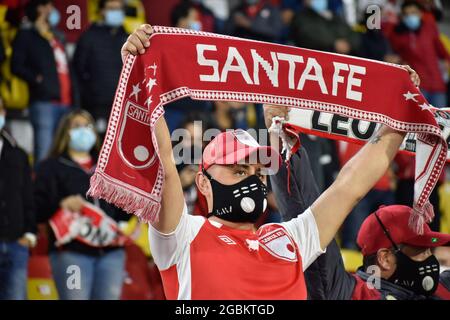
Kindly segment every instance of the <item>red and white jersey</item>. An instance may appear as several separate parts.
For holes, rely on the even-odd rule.
[[[240,299],[307,299],[307,294],[303,271],[322,253],[317,226],[311,209],[288,222],[262,225],[256,232],[230,228],[214,221],[209,220],[202,216],[188,215],[186,205],[180,221],[175,231],[169,234],[162,234],[150,225],[149,232],[150,245],[154,261],[160,270],[167,299]]]

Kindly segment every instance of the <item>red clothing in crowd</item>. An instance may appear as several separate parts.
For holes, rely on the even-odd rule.
[[[415,32],[408,29],[401,23],[397,25],[385,25],[385,32],[394,50],[399,54],[406,64],[409,64],[419,75],[421,79],[421,88],[430,92],[446,92],[446,86],[439,67],[439,60],[446,60],[450,61],[450,56],[444,47],[439,37],[439,33],[435,20],[424,14],[421,27]]]
[[[64,47],[55,37],[50,42],[50,44],[53,49],[57,70],[60,86],[60,99],[59,103],[66,106],[70,106],[72,102],[71,84],[71,80],[69,70],[69,66],[67,56],[65,52]]]
[[[92,158],[90,156],[88,159],[76,161],[79,166],[87,172],[93,171],[92,170],[95,164]]]

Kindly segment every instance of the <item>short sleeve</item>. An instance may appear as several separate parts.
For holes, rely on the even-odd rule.
[[[180,262],[182,252],[185,250],[189,250],[189,246],[198,233],[205,220],[204,216],[192,216],[187,213],[187,207],[185,202],[181,217],[178,225],[174,231],[168,234],[161,233],[150,224],[149,225],[149,237],[150,249],[155,263],[160,270],[165,270]]]
[[[280,224],[285,228],[297,244],[302,258],[303,270],[305,270],[322,254],[326,252],[321,249],[320,242],[319,233],[314,216],[310,208],[309,208],[302,214],[301,214],[287,222],[284,222]]]

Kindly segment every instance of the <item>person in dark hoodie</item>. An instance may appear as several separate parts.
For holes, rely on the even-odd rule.
[[[123,26],[125,15],[123,0],[101,0],[98,5],[98,9],[101,17],[100,21],[94,23],[83,33],[78,42],[74,56],[74,65],[78,81],[79,81],[82,101],[82,106],[88,110],[94,117],[99,133],[104,133],[114,97],[122,66],[120,51],[122,45],[126,40],[128,36]]]
[[[33,200],[31,172],[26,153],[18,147],[13,138],[4,130],[6,113],[0,97],[0,300],[21,300],[26,299],[27,277],[27,270],[29,254],[29,249],[36,245],[36,231],[35,212],[33,206]]]
[[[19,30],[13,44],[13,52],[10,71],[27,82],[30,90],[30,114],[34,132],[35,142],[35,157],[36,161],[42,160],[48,152],[51,146],[54,132],[60,119],[72,106],[77,104],[77,92],[67,55],[65,51],[65,44],[63,35],[56,28],[61,17],[50,0],[31,0],[26,6],[26,14],[29,24],[25,24],[23,28]]]
[[[439,275],[439,263],[430,250],[436,247],[450,245],[450,235],[431,231],[429,227],[425,225],[423,235],[416,235],[408,226],[408,220],[412,208],[405,206],[394,205],[382,207],[365,219],[358,233],[357,242],[361,248],[364,259],[363,265],[356,274],[346,272],[339,248],[335,241],[331,242],[326,251],[305,272],[308,288],[308,294],[312,299],[363,300],[396,300],[450,299],[450,271],[445,271]],[[320,194],[313,176],[307,154],[304,148],[300,148],[290,159],[290,180],[286,167],[282,167],[276,175],[269,176],[279,210],[282,214],[284,220],[289,220],[301,210],[313,203]],[[281,108],[265,107],[266,124],[271,123],[271,118],[275,116],[287,117]],[[290,185],[289,194],[287,186],[289,180]]]
[[[53,274],[60,299],[66,300],[79,299],[116,300],[120,298],[124,274],[125,252],[123,247],[125,243],[118,228],[118,222],[129,219],[129,215],[114,206],[103,201],[85,197],[97,161],[98,145],[98,136],[94,128],[94,120],[86,110],[75,110],[65,116],[60,123],[49,158],[37,165],[34,189],[34,198],[38,222],[49,224],[49,255]],[[68,285],[71,275],[76,275],[73,266],[78,266],[78,281],[74,280],[72,287]]]

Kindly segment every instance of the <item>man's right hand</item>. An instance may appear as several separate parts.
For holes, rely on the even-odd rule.
[[[279,106],[269,105],[265,104],[264,106],[263,104],[264,116],[265,124],[267,129],[271,128],[272,123],[272,119],[277,116],[280,117],[285,118],[283,119],[288,120],[288,112],[290,111],[290,107]]]
[[[273,118],[277,116],[286,119],[284,120],[289,120],[289,115],[290,107],[271,105],[266,105],[266,103],[263,107],[264,111],[264,118],[267,129],[271,128]],[[270,145],[277,150],[281,151],[282,144],[280,142],[280,137],[277,133],[270,132],[269,137],[270,141]]]
[[[129,54],[136,55],[145,53],[145,51],[150,45],[149,37],[153,32],[151,25],[147,24],[143,24],[132,33],[122,47],[121,52],[122,60],[123,64]]]

